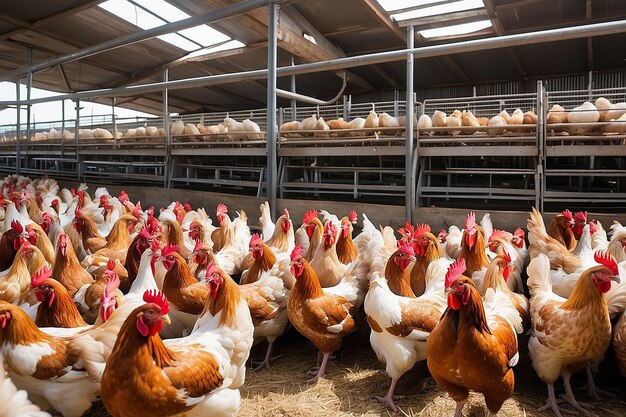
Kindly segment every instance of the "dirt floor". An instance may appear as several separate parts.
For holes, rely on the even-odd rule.
[[[363,334],[355,334],[346,339],[342,348],[337,354],[337,358],[329,363],[327,378],[314,385],[305,383],[310,377],[306,374],[316,363],[317,351],[311,343],[291,329],[276,344],[276,354],[281,356],[274,361],[272,369],[246,373],[246,384],[241,388],[242,404],[238,415],[247,417],[260,416],[344,417],[349,416],[401,416],[450,417],[454,414],[455,402],[444,392],[434,389],[423,391],[421,387],[427,374],[426,362],[420,363],[411,371],[403,376],[396,389],[396,394],[404,397],[396,402],[401,411],[395,415],[372,398],[376,395],[386,395],[390,381],[369,345],[369,337]],[[530,417],[553,416],[553,413],[537,413],[537,408],[544,404],[547,394],[546,386],[538,379],[524,349],[521,353],[520,362],[515,369],[516,385],[514,397],[506,402],[498,416],[503,417],[526,416]],[[595,404],[595,415],[600,416],[626,416],[626,403],[622,399],[626,390],[626,380],[617,374],[609,357],[604,363],[596,380],[601,388],[614,392],[617,398]],[[462,413],[467,417],[485,417],[489,415],[481,395],[472,394]],[[109,416],[99,402],[87,413],[86,417],[104,417]],[[584,375],[579,375],[572,380],[574,388],[582,386],[585,382]],[[263,357],[265,345],[253,348],[253,357]],[[579,401],[588,401],[583,391],[576,391]],[[557,386],[557,393],[562,391],[562,386]]]

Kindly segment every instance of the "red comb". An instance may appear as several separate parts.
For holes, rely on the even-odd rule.
[[[287,219],[289,219],[289,215],[290,217],[288,209],[285,208],[283,214]]]
[[[51,202],[51,207],[58,204],[59,203],[59,199],[57,197],[55,200],[54,198]]]
[[[599,230],[597,229],[599,229],[597,225],[594,221],[591,221],[589,224],[590,232],[592,235]]]
[[[313,209],[306,212],[303,218],[303,223],[306,224],[307,224],[314,218],[318,216],[317,210],[316,210]]]
[[[352,223],[356,223],[357,221],[357,215],[356,211],[352,210],[349,214],[348,217],[350,222]]]
[[[212,262],[208,264],[206,268],[205,275],[208,278],[218,272],[218,270],[216,264],[213,262]]]
[[[567,210],[562,211],[562,215],[567,219],[565,220],[571,221],[573,219],[573,215],[572,214],[569,210],[570,209],[565,209]]]
[[[187,201],[183,206],[184,210],[188,212],[193,210],[191,206]]]
[[[45,265],[33,275],[31,279],[31,287],[33,288],[37,287],[43,283],[44,281],[52,276],[52,270],[49,266]]]
[[[129,197],[125,191],[123,190],[122,190],[119,195],[118,200],[123,204],[128,201],[129,201]]]
[[[116,264],[114,259],[109,259],[107,263],[107,270],[112,271],[115,267]]]
[[[201,240],[196,240],[196,241],[193,252],[195,253],[196,252],[202,247],[203,243]]]
[[[11,228],[19,233],[22,233],[24,230],[23,225],[17,220],[12,220],[11,224]]]
[[[155,304],[159,306],[162,314],[168,314],[170,306],[168,301],[164,294],[160,291],[156,290],[148,290],[144,293],[143,298],[144,302],[151,303]]]
[[[577,221],[585,223],[587,222],[587,212],[585,211],[582,211],[574,213],[573,218]]]
[[[297,244],[296,245],[292,252],[290,256],[291,261],[294,262],[300,258],[302,256],[303,252],[303,248],[301,245]]]
[[[142,227],[139,233],[139,236],[144,239],[149,240],[152,238],[150,231],[147,226],[143,226],[145,227]]]
[[[594,253],[594,260],[610,269],[615,276],[619,275],[618,266],[615,259],[612,255],[605,251],[598,251]]]
[[[513,237],[512,236],[509,232],[503,230],[493,229],[491,236],[489,238],[489,242],[492,242],[495,238],[506,240],[507,240]]]
[[[474,212],[470,212],[467,216],[466,218],[465,225],[465,229],[467,230],[471,230],[475,228],[476,226],[475,218],[475,214]]]
[[[80,217],[82,213],[81,212],[80,206],[77,206],[74,213],[75,217]]]
[[[105,274],[107,278],[107,282],[105,288],[105,294],[108,298],[115,290],[119,288],[120,280],[118,274],[112,271],[106,271]]]
[[[154,252],[158,251],[160,244],[158,239],[153,239],[151,245],[151,251]]]
[[[446,274],[445,279],[445,287],[448,288],[456,281],[459,276],[463,274],[466,269],[466,264],[464,258],[461,257],[456,261],[450,265]]]
[[[251,248],[256,245],[262,243],[262,241],[259,234],[256,233],[251,236],[250,244],[249,242],[249,247]]]
[[[426,233],[430,233],[431,232],[431,228],[429,225],[425,224],[419,224],[415,230],[415,236],[417,237],[425,235]]]
[[[515,230],[514,235],[514,236],[521,237],[519,238],[524,238],[525,236],[525,231],[521,228],[519,227]]]
[[[448,233],[447,232],[445,229],[443,229],[438,233],[438,237],[443,237],[447,236]]]
[[[414,248],[410,242],[399,240],[397,243],[398,247],[398,251],[399,250],[410,256],[414,256],[415,252]]]
[[[415,234],[415,230],[413,226],[410,222],[407,221],[404,228],[400,228],[398,231],[401,235],[407,238],[407,240],[411,240],[414,236]]]
[[[505,250],[504,249],[503,254],[504,260],[509,263],[511,262],[511,258],[507,251]]]
[[[222,203],[219,203],[217,207],[217,215],[223,215],[227,213],[228,211],[228,209],[226,205]]]
[[[168,244],[161,250],[161,255],[165,257],[173,253],[178,251],[179,248],[178,245],[174,245]]]

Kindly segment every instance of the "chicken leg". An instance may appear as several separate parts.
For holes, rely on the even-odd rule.
[[[323,378],[325,375],[326,368],[328,360],[330,356],[331,352],[327,352],[329,353],[323,353],[323,357],[320,368],[319,369],[317,373],[314,377],[307,381],[309,383],[314,383],[319,381],[319,379]]]
[[[456,407],[454,417],[461,417],[462,415],[462,410],[467,401],[467,399],[464,399],[466,400],[456,402]]]
[[[587,380],[587,384],[582,388],[587,390],[587,395],[594,401],[600,401],[604,399],[611,399],[616,398],[616,395],[610,392],[598,388],[594,381],[591,362],[586,366]]]
[[[268,341],[268,345],[265,357],[263,361],[255,368],[254,367],[254,371],[258,371],[264,368],[265,367],[266,369],[270,369],[270,361],[277,358],[282,355],[272,358],[273,347],[274,341]]]
[[[540,413],[549,409],[551,409],[557,417],[563,417],[562,412],[568,414],[578,414],[570,410],[564,409],[559,406],[555,396],[554,389],[554,385],[551,383],[547,384],[548,390],[548,399],[545,405],[539,408],[538,411]]]
[[[397,412],[398,410],[393,400],[397,398],[398,397],[394,397],[394,393],[396,385],[398,381],[398,378],[392,378],[390,387],[387,396],[384,397],[380,396],[375,396],[375,399],[380,402],[387,405],[393,412]]]
[[[572,374],[568,371],[563,371],[561,375],[563,379],[565,389],[566,393],[560,397],[565,400],[568,404],[578,411],[590,415],[594,415],[589,410],[595,407],[592,405],[580,402],[577,401],[574,396],[570,381]]]

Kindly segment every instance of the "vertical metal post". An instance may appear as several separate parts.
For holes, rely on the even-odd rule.
[[[591,102],[593,102],[593,96],[592,92],[593,88],[593,71],[589,71],[588,76],[588,100]]]
[[[76,114],[75,125],[75,147],[76,157],[78,161],[79,159],[79,165],[80,167],[79,148],[79,142],[80,132],[79,134],[80,126],[80,100],[76,100],[75,105]],[[81,178],[81,173],[79,169],[79,182]]]
[[[414,58],[412,53],[407,54],[406,68],[407,72],[406,87],[406,123],[405,132],[406,136],[405,145],[405,217],[407,221],[413,223],[413,211],[415,204],[415,181],[413,169],[414,131],[414,96],[413,92],[414,88]],[[412,24],[407,27],[407,46],[410,50],[414,48],[414,28]]]
[[[546,184],[545,171],[545,144],[546,128],[547,108],[548,110],[547,96],[541,80],[537,81],[537,114],[538,118],[537,129],[537,135],[538,157],[536,177],[535,188],[536,186],[536,199],[535,203],[537,208],[540,212],[543,212],[544,207],[544,197]]]
[[[292,116],[292,120],[290,121],[296,121],[297,119],[297,106],[295,98],[291,100]],[[296,77],[295,75],[291,75],[290,80],[291,78],[291,92],[295,94],[296,92]],[[291,65],[294,66],[295,64],[294,58],[292,54],[291,59]]]
[[[21,116],[20,93],[20,79],[16,79],[16,98],[17,104],[16,109],[17,113],[16,122],[16,174],[20,176],[21,170],[21,152],[20,141],[21,131],[20,133],[21,127]]]
[[[27,141],[30,145],[31,137],[31,106],[29,103],[26,108],[27,112],[27,118],[26,133]],[[27,101],[31,99],[32,85],[32,80],[33,74],[31,70],[27,74],[27,89],[26,93],[27,97]],[[32,49],[30,46],[28,49],[28,62],[29,68],[32,64]],[[25,166],[28,167],[28,151],[25,155]]]
[[[164,169],[165,171],[165,184],[164,184],[167,188],[171,188],[171,177],[174,173],[170,171],[173,170],[173,164],[171,160],[170,154],[171,150],[171,133],[169,125],[169,111],[168,94],[168,90],[166,87],[163,91],[163,124],[165,132],[165,143],[166,157]],[[169,77],[169,69],[164,67],[163,74],[163,81],[167,82]]]
[[[272,219],[276,220],[277,202],[277,143],[276,120],[276,87],[277,47],[277,7],[275,3],[271,2],[268,7],[268,55],[267,66],[268,70],[267,87],[267,195]]]
[[[62,115],[61,128],[61,158],[65,157],[64,156],[64,145],[65,117],[65,100],[61,100],[61,107],[62,107],[61,111]]]

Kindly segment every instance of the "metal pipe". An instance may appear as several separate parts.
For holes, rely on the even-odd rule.
[[[414,59],[413,54],[408,53],[406,59],[406,99],[405,112],[406,116],[405,129],[405,144],[405,220],[413,224],[413,210],[415,203],[415,192],[413,166],[414,115],[414,97],[413,93],[414,87]],[[407,46],[409,50],[413,49],[415,37],[413,24],[407,27]]]
[[[166,183],[165,184],[167,188],[171,188],[171,177],[173,174],[173,172],[169,172],[169,167],[174,165],[170,164],[171,138],[171,133],[169,125],[169,111],[168,94],[168,90],[166,87],[163,91],[163,124],[165,132],[166,150],[166,155],[165,172],[164,174]],[[169,78],[169,70],[166,66],[163,71],[163,81],[167,82]]]
[[[291,99],[293,104],[297,100],[303,102],[315,105],[329,105],[333,104],[341,98],[347,86],[347,82],[345,72],[343,74],[343,83],[341,89],[335,97],[330,100],[326,101],[320,100],[315,98],[284,90],[276,88],[276,95],[285,98]],[[292,105],[294,116],[295,114],[295,106]]]
[[[287,76],[326,71],[331,71],[373,64],[405,60],[407,53],[411,53],[416,58],[422,58],[524,45],[566,40],[584,37],[602,36],[619,33],[626,32],[626,20],[608,22],[520,34],[510,35],[415,48],[341,58],[337,59],[277,68],[277,76]],[[129,96],[159,91],[166,87],[172,90],[224,84],[266,78],[268,73],[266,69],[256,70],[176,80],[165,83],[161,82],[109,89],[100,89],[54,96],[30,100],[28,104],[56,101],[62,99],[81,99],[98,97]],[[16,101],[0,101],[0,106],[15,105]]]
[[[291,101],[292,115],[292,121],[296,121],[297,119],[297,110],[296,99],[292,97]],[[290,80],[291,84],[291,92],[296,95],[296,76],[292,75]],[[293,54],[291,57],[291,66],[295,66],[295,62]],[[345,76],[344,79],[345,81]],[[277,93],[278,95],[278,90]]]
[[[275,3],[271,3],[268,7],[268,48],[267,71],[268,75],[267,80],[267,181],[267,192],[272,220],[276,221],[277,203],[277,152],[276,105],[277,59],[277,7]]]
[[[26,132],[27,142],[30,146],[31,138],[31,109],[32,105],[27,105],[26,109],[27,111],[27,117]],[[33,76],[32,72],[27,72],[27,87],[26,96],[27,100],[30,100],[32,91],[32,76]],[[30,66],[32,63],[32,47],[28,47],[28,62]],[[28,147],[25,156],[25,166],[27,167],[29,166],[28,159]]]
[[[20,134],[21,125],[21,119],[20,90],[21,86],[19,78],[16,83],[17,116],[16,121],[16,174],[20,176],[21,168],[21,154],[20,139],[21,133]]]
[[[214,22],[235,16],[265,6],[269,3],[274,3],[287,4],[295,0],[245,0],[203,14],[195,15],[189,18],[166,24],[154,28],[133,33],[114,39],[109,40],[63,55],[51,59],[41,63],[16,70],[9,73],[0,78],[0,81],[13,80],[29,72],[35,72],[58,65],[70,62],[115,49],[124,46],[147,40],[159,36],[204,24]]]

